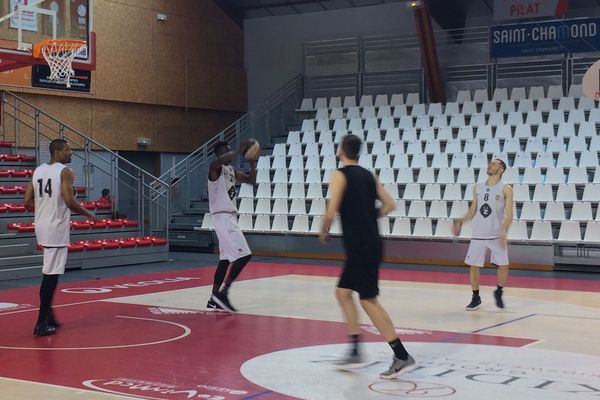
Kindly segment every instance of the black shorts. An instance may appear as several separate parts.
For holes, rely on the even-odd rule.
[[[381,258],[359,259],[347,259],[345,265],[337,286],[340,288],[349,289],[358,292],[361,300],[370,299],[377,297],[379,293],[378,282],[378,275]]]

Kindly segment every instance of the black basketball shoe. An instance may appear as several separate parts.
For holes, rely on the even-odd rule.
[[[501,309],[505,308],[504,303],[502,297],[503,293],[502,289],[497,289],[494,291],[494,295],[496,306]]]
[[[237,310],[233,307],[229,301],[228,296],[226,293],[215,293],[217,294],[212,294],[211,300],[219,306],[224,310],[231,312],[237,312]]]
[[[478,309],[481,303],[481,300],[479,296],[473,294],[471,302],[466,306],[466,310],[469,311],[473,311]]]

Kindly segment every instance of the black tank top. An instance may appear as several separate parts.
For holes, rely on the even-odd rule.
[[[340,213],[343,231],[343,241],[348,257],[370,258],[381,258],[383,245],[378,228],[378,212],[375,202],[378,197],[375,178],[371,172],[357,165],[352,165],[339,169],[346,177],[347,186],[341,202]]]

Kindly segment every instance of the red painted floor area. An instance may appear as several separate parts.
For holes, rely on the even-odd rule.
[[[145,398],[178,399],[191,398],[228,399],[286,399],[290,397],[268,391],[245,380],[240,373],[241,364],[255,356],[283,349],[343,342],[346,334],[343,323],[290,318],[192,311],[185,313],[155,313],[151,307],[98,301],[112,298],[210,285],[214,268],[197,269],[60,284],[55,303],[57,317],[65,324],[55,336],[38,338],[31,335],[37,312],[37,288],[14,289],[0,292],[0,301],[18,305],[0,310],[0,376],[72,387],[132,394],[132,385],[146,388],[136,393]],[[327,276],[337,276],[340,268],[309,265],[288,265],[252,262],[244,271],[242,280],[292,274]],[[439,331],[431,331],[427,336],[407,337],[403,340],[520,346],[527,345],[535,340]],[[391,270],[382,270],[381,279],[446,283],[466,283],[467,274]],[[597,282],[587,281],[526,278],[511,278],[510,286],[587,291],[597,291]],[[381,341],[381,337],[365,331],[363,341]],[[485,276],[483,284],[493,284],[493,277]],[[206,393],[215,397],[199,397],[207,386]],[[195,391],[195,397],[188,397],[191,391]],[[198,299],[200,305],[208,299]],[[139,382],[150,382],[145,386]]]

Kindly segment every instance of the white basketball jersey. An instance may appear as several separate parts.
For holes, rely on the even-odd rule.
[[[235,171],[233,167],[228,165],[222,165],[222,171],[218,179],[214,181],[208,180],[209,207],[211,214],[220,213],[237,213],[236,201],[235,180]]]
[[[503,193],[503,189],[505,185],[502,181],[493,186],[488,186],[484,183],[480,183],[476,184],[477,209],[473,221],[472,238],[477,239],[494,239],[499,237],[502,225],[505,218],[505,198]]]
[[[61,185],[61,172],[66,166],[60,163],[48,164],[45,163],[37,167],[33,175],[32,181],[35,199],[35,231],[38,243],[43,246],[50,247],[63,247],[69,245],[70,225],[70,209],[67,207],[62,194]]]

